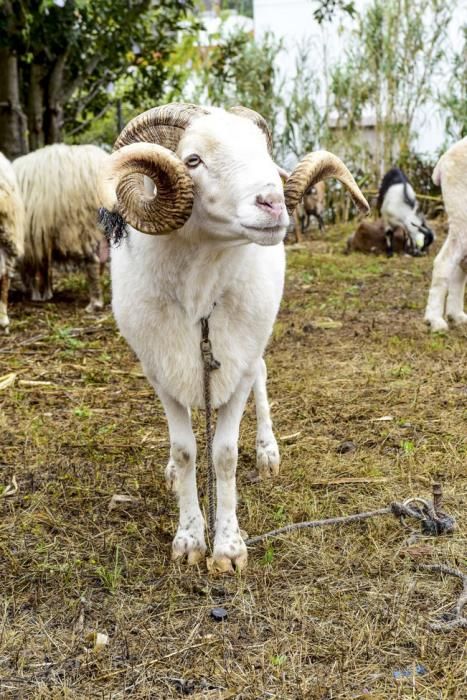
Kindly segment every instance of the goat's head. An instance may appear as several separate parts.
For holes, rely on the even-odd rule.
[[[106,208],[140,231],[151,234],[165,234],[182,229],[184,235],[193,238],[199,236],[236,241],[244,240],[264,245],[278,244],[284,237],[289,218],[305,191],[315,183],[329,177],[336,177],[348,188],[358,206],[367,211],[368,206],[349,171],[337,157],[324,151],[306,155],[289,177],[275,165],[271,157],[271,137],[265,120],[257,113],[242,107],[233,108],[229,111],[176,103],[149,110],[132,120],[120,134],[101,184],[101,198]],[[280,175],[288,178],[284,187]]]
[[[429,228],[423,215],[421,212],[415,210],[408,226],[408,231],[413,244],[414,249],[422,252],[426,252],[435,239],[435,235],[432,229]]]

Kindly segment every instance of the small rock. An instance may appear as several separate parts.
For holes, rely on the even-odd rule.
[[[345,441],[344,441],[337,446],[336,451],[339,454],[344,454],[353,452],[357,449],[355,443],[349,440]]]
[[[426,668],[421,664],[417,664],[413,667],[409,667],[401,669],[395,670],[393,672],[393,676],[395,680],[402,680],[405,678],[411,678],[416,675],[424,675],[428,672]]]
[[[216,607],[212,609],[210,614],[213,619],[218,622],[223,621],[227,619],[228,614],[226,609],[221,607]]]

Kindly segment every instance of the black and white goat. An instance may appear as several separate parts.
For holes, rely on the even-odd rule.
[[[381,215],[385,225],[386,251],[388,256],[393,256],[393,232],[398,227],[402,227],[406,232],[411,243],[409,252],[414,256],[419,255],[428,249],[435,237],[433,231],[427,226],[424,216],[419,210],[414,191],[403,171],[398,168],[392,168],[383,177],[378,193],[377,208]]]

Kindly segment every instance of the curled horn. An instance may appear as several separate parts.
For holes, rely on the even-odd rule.
[[[193,203],[193,182],[184,163],[175,154],[180,139],[192,120],[209,112],[195,105],[173,103],[165,106],[153,108],[131,120],[118,137],[104,175],[100,183],[101,200],[104,206],[111,211],[117,211],[125,221],[138,230],[154,235],[167,234],[183,225],[190,216]],[[150,192],[145,188],[144,175],[156,183],[156,193]]]
[[[268,149],[269,153],[272,154],[272,136],[270,130],[266,121],[259,113],[251,109],[241,106],[235,106],[231,108],[230,107],[229,112],[251,120],[257,126],[262,130],[266,137]]]
[[[184,103],[171,103],[163,106],[152,108],[132,119],[121,132],[114,146],[114,151],[124,146],[137,142],[157,143],[175,152],[181,137],[192,120],[210,112],[194,104]]]
[[[182,226],[190,216],[193,204],[193,182],[183,162],[169,150],[160,145],[149,143],[134,143],[123,147],[113,153],[100,183],[100,192],[103,205],[110,211],[118,211],[123,220],[138,230],[150,234],[159,235],[168,233]],[[149,194],[145,189],[143,175],[151,178],[156,184],[157,194]]]
[[[337,156],[327,151],[317,151],[308,154],[301,160],[292,172],[285,185],[284,191],[287,210],[291,215],[307,189],[317,182],[333,177],[339,180],[349,191],[357,207],[368,214],[370,208],[349,170]]]

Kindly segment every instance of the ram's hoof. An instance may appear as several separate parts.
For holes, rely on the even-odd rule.
[[[268,442],[264,441],[263,440],[257,443],[257,467],[260,479],[264,480],[279,475],[280,457],[277,443],[274,439]]]
[[[430,328],[431,332],[440,332],[447,331],[449,328],[448,323],[442,318],[425,318],[425,322]]]
[[[232,574],[236,571],[240,571],[246,568],[248,556],[246,545],[239,531],[228,534],[224,532],[225,528],[220,528],[220,534],[215,539],[213,556],[207,559],[207,565],[208,571],[212,574],[220,574],[227,573]]]
[[[448,312],[448,317],[451,322],[455,325],[463,325],[467,323],[467,314],[466,314],[462,312],[461,313],[453,314],[449,314]]]
[[[193,517],[190,521],[188,527],[183,527],[179,526],[175,537],[172,544],[172,561],[184,559],[186,557],[188,564],[192,565],[200,562],[205,557],[206,551],[206,547],[204,537],[204,522],[200,514],[199,518]]]
[[[236,571],[240,571],[246,568],[247,564],[247,552],[234,559],[227,556],[217,556],[210,557],[206,560],[208,572],[213,575],[224,574],[229,574],[233,575]]]
[[[10,322],[8,317],[7,314],[0,313],[0,332],[6,334],[10,333],[9,332],[9,324]]]
[[[85,312],[88,313],[96,313],[102,311],[104,308],[104,303],[103,301],[98,299],[93,299],[95,300],[91,300],[85,308]]]

